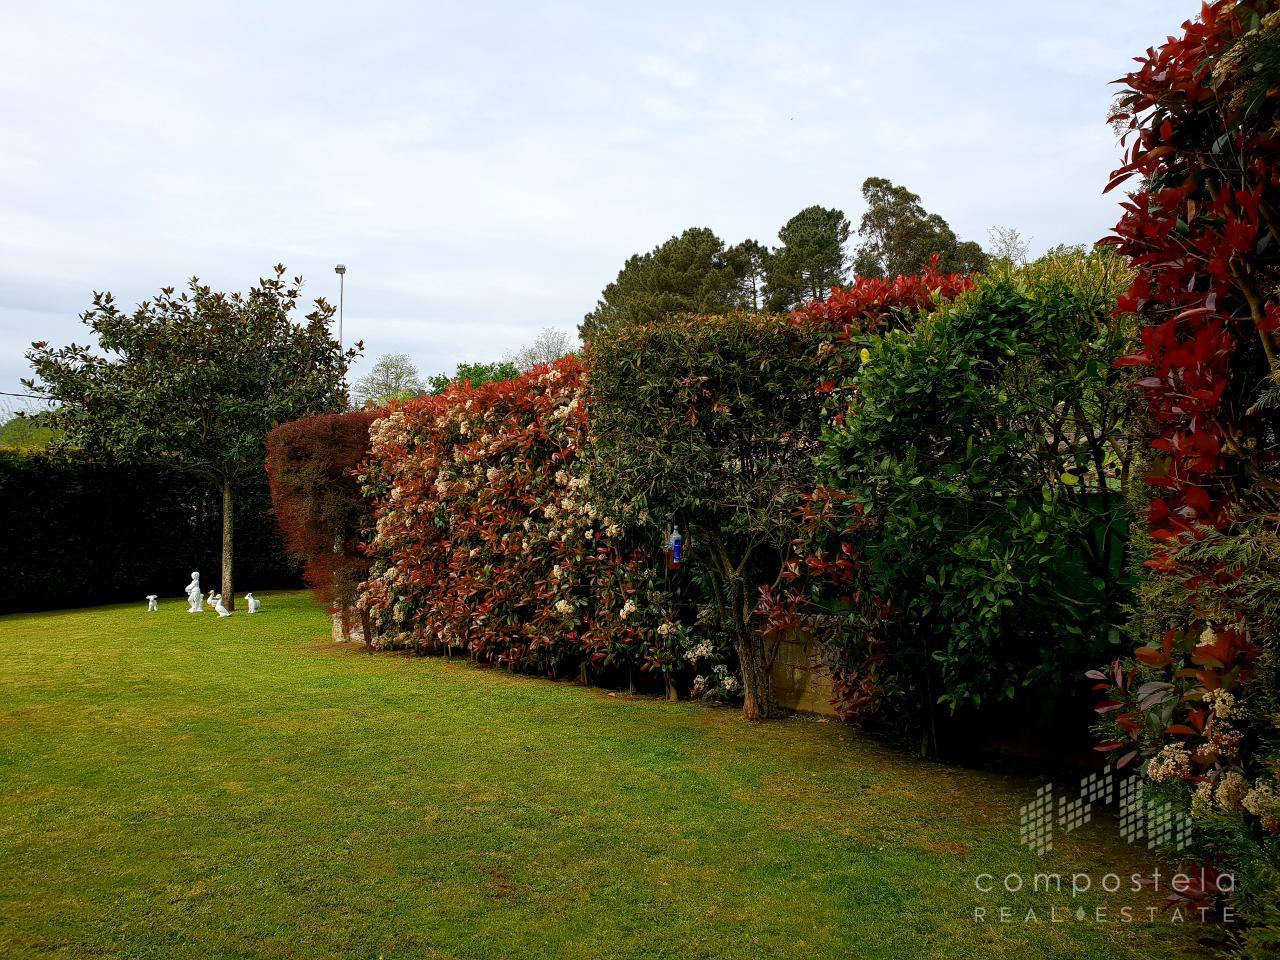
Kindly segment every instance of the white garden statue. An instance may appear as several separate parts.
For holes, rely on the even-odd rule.
[[[148,602],[147,611],[152,612],[158,611],[158,603],[157,605],[158,595],[147,595],[146,598]]]
[[[199,572],[192,572],[192,580],[187,586],[185,591],[187,596],[189,605],[188,610],[189,613],[200,613],[203,609],[203,592],[201,588],[199,576]]]
[[[246,594],[245,598],[247,605],[247,613],[254,614],[260,610],[260,601],[250,592]]]
[[[214,596],[214,607],[219,617],[228,617],[232,615],[230,611],[224,606],[222,598],[220,594]]]
[[[215,606],[215,602],[218,597],[218,595],[215,590],[211,589],[205,598],[205,605],[212,610]]]

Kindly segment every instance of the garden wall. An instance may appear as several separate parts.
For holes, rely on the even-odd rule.
[[[775,697],[780,706],[790,710],[835,717],[837,712],[832,702],[836,695],[831,674],[824,664],[824,660],[816,639],[798,630],[786,632],[772,640],[777,644],[771,674]]]

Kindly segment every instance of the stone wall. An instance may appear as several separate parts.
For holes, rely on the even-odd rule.
[[[816,643],[801,631],[790,631],[779,637],[770,638],[777,644],[777,652],[773,662],[772,679],[776,699],[781,706],[792,710],[828,716],[836,715],[831,703],[833,692],[831,677],[823,665]]]

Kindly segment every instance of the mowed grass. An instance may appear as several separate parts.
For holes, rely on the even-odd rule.
[[[0,618],[0,956],[131,957],[911,957],[1169,957],[1191,948],[1194,924],[1096,922],[1093,908],[1155,905],[1153,895],[982,895],[974,889],[977,874],[1140,871],[1151,865],[1102,823],[1060,841],[1054,855],[1038,859],[1018,847],[1018,809],[1035,791],[1033,781],[931,765],[884,749],[840,725],[803,718],[752,726],[731,710],[656,701],[474,668],[467,663],[379,654],[329,642],[326,613],[303,594],[266,595],[261,616],[188,615],[179,599],[148,615],[143,604]],[[974,922],[974,906],[1001,907],[1012,906],[1016,923]],[[1028,907],[1044,917],[1023,923]]]

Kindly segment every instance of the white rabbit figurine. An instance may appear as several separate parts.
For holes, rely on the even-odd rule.
[[[146,598],[148,602],[147,611],[152,612],[158,611],[158,603],[157,605],[158,595],[147,595]]]
[[[247,604],[247,612],[250,614],[256,614],[260,609],[260,602],[250,591],[245,597]]]

